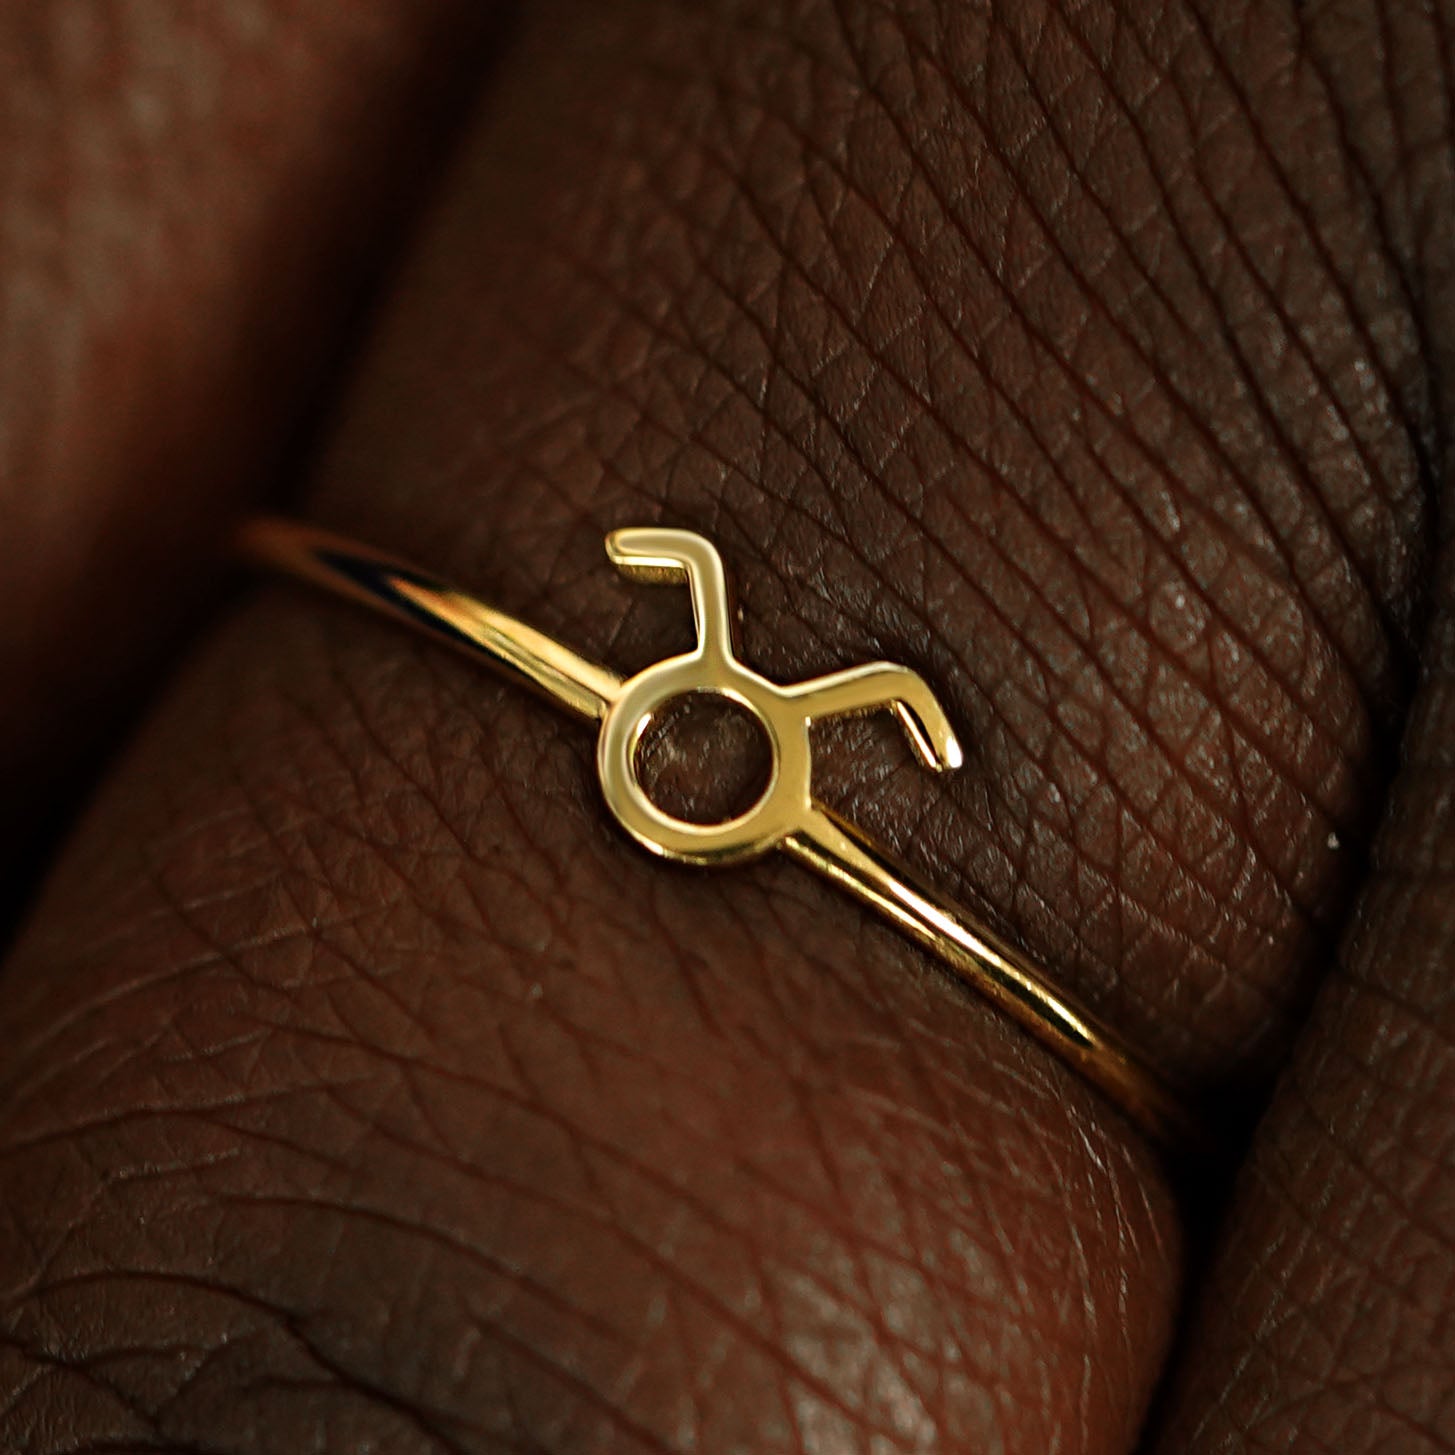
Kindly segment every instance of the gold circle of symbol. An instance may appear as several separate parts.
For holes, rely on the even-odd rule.
[[[773,683],[744,664],[739,656],[726,574],[715,546],[693,531],[655,527],[616,530],[607,537],[608,557],[631,579],[688,584],[697,632],[696,647],[623,678],[525,623],[393,556],[296,522],[261,518],[243,527],[240,548],[253,561],[327,589],[421,629],[543,692],[559,706],[599,725],[596,763],[605,803],[625,831],[643,847],[670,860],[720,866],[780,850],[847,891],[927,949],[960,980],[976,990],[1115,1102],[1157,1141],[1186,1148],[1203,1145],[1203,1133],[1184,1106],[1119,1037],[1060,989],[1038,965],[944,894],[926,885],[860,829],[813,797],[810,726],[825,717],[883,709],[894,710],[920,762],[934,770],[961,767],[962,751],[943,709],[923,678],[906,667],[884,661],[858,666],[786,686]],[[744,707],[764,729],[773,754],[768,786],[748,811],[717,824],[697,824],[674,818],[651,801],[637,774],[641,738],[664,708],[687,694],[719,695]]]

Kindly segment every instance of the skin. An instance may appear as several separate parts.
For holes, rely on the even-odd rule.
[[[1451,188],[1446,79],[1455,15],[1363,0],[1324,5],[783,0],[534,5],[472,111],[436,203],[424,212],[297,508],[424,562],[624,671],[686,643],[685,597],[621,581],[600,552],[607,528],[662,520],[711,533],[741,588],[747,660],[782,681],[881,656],[916,666],[938,689],[969,752],[954,778],[927,779],[887,722],[849,722],[822,735],[822,792],[1037,955],[1209,1109],[1231,1153],[1178,1180],[1109,1105],[844,899],[782,863],[712,874],[668,870],[626,847],[595,800],[590,736],[530,698],[351,610],[284,587],[253,591],[187,655],[77,828],[0,979],[0,1429],[25,1455],[83,1451],[1435,1451],[1455,1449],[1449,961],[1451,574],[1437,543],[1446,461]],[[97,446],[97,496],[150,519],[128,433]],[[691,808],[694,755],[738,742],[713,725],[654,746],[658,769]],[[446,66],[468,21],[440,10],[419,51]],[[199,407],[192,461],[242,426]],[[287,377],[267,393],[273,421],[301,406]],[[129,374],[165,387],[140,332]],[[330,254],[322,225],[297,290]],[[265,285],[240,273],[232,317]],[[37,565],[37,601],[68,586]]]
[[[0,140],[5,158],[0,187],[0,559],[8,605],[0,624],[0,670],[9,688],[0,716],[0,786],[11,830],[0,856],[0,915],[15,907],[37,871],[28,852],[103,740],[114,735],[162,655],[194,628],[205,607],[220,526],[256,492],[258,479],[287,470],[327,391],[366,288],[387,262],[489,37],[493,7],[456,0],[366,0],[343,7],[316,0],[178,7],[155,0],[20,0],[0,20]]]

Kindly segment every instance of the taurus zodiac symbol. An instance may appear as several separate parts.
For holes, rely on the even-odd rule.
[[[735,622],[722,560],[711,542],[688,530],[636,527],[613,532],[605,542],[610,560],[634,580],[684,582],[689,586],[697,634],[694,650],[653,664],[624,682],[605,713],[598,741],[598,771],[606,801],[629,835],[663,856],[695,863],[721,863],[761,854],[810,829],[819,811],[811,794],[811,726],[824,718],[892,708],[917,758],[936,771],[956,769],[964,761],[960,745],[934,693],[916,672],[888,661],[865,664],[785,686],[771,682],[742,663],[736,650]],[[766,734],[773,754],[769,782],[760,799],[743,814],[717,824],[686,823],[664,812],[647,795],[637,774],[638,749],[654,718],[671,702],[690,694],[714,694],[737,703],[753,715]]]

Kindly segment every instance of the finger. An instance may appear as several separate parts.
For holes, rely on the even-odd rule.
[[[175,6],[152,0],[99,6],[70,1],[8,5],[0,22],[0,156],[0,575],[6,594],[0,621],[0,789],[7,845],[33,848],[37,814],[111,716],[106,709],[142,662],[185,629],[220,523],[276,469],[318,390],[360,286],[380,261],[396,215],[445,119],[491,8],[452,1]],[[9,846],[0,855],[0,879],[11,881],[28,856]]]
[[[1354,177],[1335,184],[1336,120],[1303,66],[1290,16],[1260,5],[1225,32],[1189,11],[898,6],[862,11],[765,3],[539,10],[372,351],[311,509],[465,581],[594,658],[628,671],[685,639],[686,604],[618,580],[601,555],[608,527],[657,522],[711,529],[742,587],[747,658],[785,682],[877,657],[914,664],[946,699],[970,759],[955,779],[927,781],[888,728],[825,746],[826,793],[993,916],[1174,1072],[1244,1088],[1273,1064],[1339,909],[1342,843],[1357,835],[1394,720],[1414,562],[1422,372],[1403,293]],[[370,1437],[393,1447],[1129,1449],[1157,1374],[1176,1300],[1178,1217],[1149,1155],[1090,1092],[831,893],[777,865],[714,878],[665,873],[618,842],[591,793],[591,744],[537,706],[344,611],[282,595],[242,617],[204,657],[98,809],[10,973],[3,1034],[16,1049],[4,1109],[17,1246],[7,1307],[14,1425],[82,1439],[195,1440],[265,1448]],[[83,1300],[94,1337],[57,1349]]]
[[[1160,1448],[1190,1455],[1213,1451],[1366,1452],[1455,1450],[1455,1332],[1449,1293],[1455,1281],[1455,1011],[1449,991],[1455,928],[1451,729],[1455,707],[1455,570],[1446,551],[1421,652],[1424,673],[1375,849],[1372,872],[1344,941],[1338,972],[1326,988],[1253,1146]],[[1359,166],[1385,178],[1384,223],[1407,261],[1444,380],[1452,353],[1448,222],[1455,196],[1449,144],[1450,17],[1369,3],[1331,9],[1310,31],[1310,52],[1327,71],[1360,140]],[[1440,473],[1440,518],[1449,507],[1449,471]],[[1448,421],[1455,398],[1445,386],[1441,419]],[[1441,459],[1449,460],[1449,426],[1443,426]]]

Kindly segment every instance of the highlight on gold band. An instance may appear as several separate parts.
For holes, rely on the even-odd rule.
[[[840,887],[895,925],[1114,1101],[1150,1135],[1166,1145],[1197,1138],[1185,1108],[1121,1040],[1059,988],[1035,963],[944,895],[923,883],[860,829],[813,797],[811,729],[816,720],[883,709],[894,712],[919,762],[934,772],[952,771],[963,764],[963,751],[942,707],[922,676],[889,661],[859,665],[786,686],[771,682],[741,661],[724,562],[710,541],[691,531],[656,526],[615,530],[605,539],[608,559],[633,580],[687,585],[698,639],[694,648],[623,678],[531,627],[399,559],[312,527],[282,519],[258,519],[244,527],[239,544],[250,560],[373,608],[479,658],[598,727],[596,765],[605,804],[627,834],[652,854],[696,865],[725,865],[780,850]],[[772,749],[767,786],[746,812],[708,825],[677,819],[653,802],[639,778],[639,749],[652,724],[672,705],[693,694],[716,695],[753,715]]]

